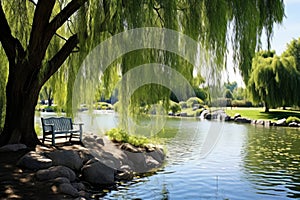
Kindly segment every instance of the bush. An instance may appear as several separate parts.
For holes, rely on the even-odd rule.
[[[235,107],[252,107],[252,105],[253,107],[252,102],[243,100],[233,100],[232,102],[232,106]]]
[[[124,130],[118,128],[114,128],[105,133],[110,139],[111,140],[115,142],[124,143],[128,143],[134,146],[139,147],[143,147],[150,143],[150,141],[148,138],[141,136],[131,135],[124,131]]]
[[[203,106],[204,104],[203,100],[197,97],[192,97],[188,99],[187,102],[187,106],[191,108],[192,108],[197,104]]]
[[[171,110],[173,114],[177,113],[177,112],[181,111],[181,107],[180,104],[175,102],[171,101],[169,109]]]
[[[114,107],[110,104],[105,102],[96,102],[98,103],[94,104],[94,109],[101,110],[112,110],[113,108]]]
[[[184,101],[180,101],[179,104],[181,108],[182,109],[186,109],[187,107],[187,103]]]
[[[286,123],[288,124],[292,122],[295,122],[300,123],[300,119],[299,118],[294,116],[291,116],[287,118]]]

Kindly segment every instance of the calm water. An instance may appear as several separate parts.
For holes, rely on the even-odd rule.
[[[158,135],[165,139],[166,147],[168,152],[165,166],[159,171],[152,176],[137,178],[130,182],[118,185],[116,189],[107,193],[104,199],[289,199],[300,198],[300,130],[291,128],[267,128],[249,125],[242,125],[231,123],[189,120],[168,119],[164,132]],[[99,114],[94,119],[95,124],[86,124],[84,128],[88,131],[94,131],[98,129],[108,129],[116,125],[116,116],[113,114]],[[208,134],[214,134],[218,132],[218,141],[214,147],[206,157],[199,156],[204,142]],[[86,115],[81,115],[81,121],[88,123],[89,119]]]

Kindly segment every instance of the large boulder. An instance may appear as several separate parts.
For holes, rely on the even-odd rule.
[[[152,152],[146,153],[149,155],[153,158],[160,163],[162,163],[164,160],[164,153],[162,149],[158,148],[154,151],[150,151]]]
[[[3,145],[0,149],[0,152],[6,152],[13,151],[17,151],[25,149],[27,149],[27,146],[24,144],[9,144],[4,146]]]
[[[238,113],[236,113],[233,118],[234,120],[239,117],[240,117],[242,116]]]
[[[299,124],[296,122],[291,122],[287,125],[290,127],[299,127]]]
[[[17,164],[19,167],[23,167],[28,169],[35,170],[43,169],[48,168],[52,166],[52,160],[34,151],[30,151],[22,157],[20,158]]]
[[[251,123],[251,120],[243,117],[237,117],[234,121],[238,123]]]
[[[55,151],[47,153],[46,152],[46,156],[50,158],[52,161],[53,165],[60,165],[65,166],[71,169],[79,171],[82,167],[83,165],[83,161],[77,152],[72,150],[57,150],[59,151]]]
[[[126,156],[127,154],[128,160],[130,160],[132,162],[132,166],[130,166],[135,172],[142,173],[147,172],[149,170],[147,166],[146,158],[144,153],[135,153],[127,151],[125,151]]]
[[[102,185],[113,184],[114,182],[114,178],[115,170],[111,168],[99,161],[95,159],[92,160],[87,162],[82,168],[82,179],[85,181],[95,185]]]
[[[277,126],[286,126],[287,125],[286,120],[286,118],[282,118],[284,119],[281,119],[275,122],[274,125]]]
[[[59,188],[59,192],[65,194],[69,195],[73,197],[78,197],[79,195],[78,190],[69,183],[64,183],[60,184],[58,188]]]
[[[54,166],[47,169],[44,169],[37,171],[36,176],[37,179],[41,181],[54,179],[60,177],[64,177],[70,180],[71,182],[75,180],[76,178],[75,172],[69,168],[64,166]]]

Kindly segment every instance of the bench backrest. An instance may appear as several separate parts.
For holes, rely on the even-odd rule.
[[[72,120],[71,118],[61,117],[50,117],[48,118],[41,118],[42,122],[43,131],[46,132],[51,130],[51,127],[49,126],[44,126],[48,124],[52,124],[55,126],[53,127],[55,131],[56,131],[73,130]]]

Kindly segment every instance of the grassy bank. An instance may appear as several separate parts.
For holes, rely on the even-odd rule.
[[[243,117],[249,118],[252,119],[261,119],[266,120],[277,121],[278,119],[287,118],[290,116],[294,116],[300,118],[300,111],[285,110],[279,109],[270,109],[270,111],[269,113],[265,113],[263,108],[232,108],[228,107],[225,111],[228,115],[233,116],[237,113],[238,113]]]

